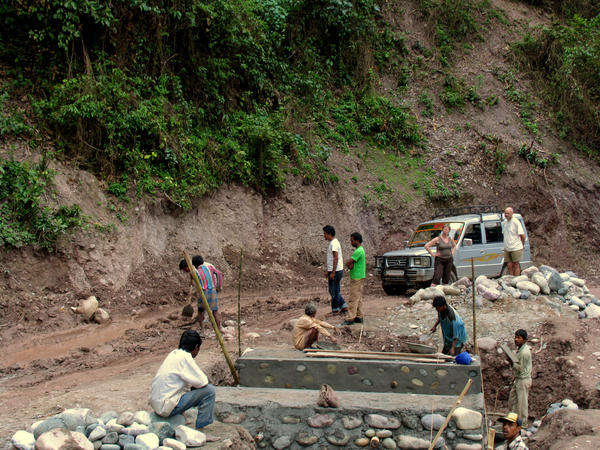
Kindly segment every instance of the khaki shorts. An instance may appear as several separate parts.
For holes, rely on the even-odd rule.
[[[504,258],[505,262],[518,262],[522,260],[523,258],[523,250],[521,249],[522,250],[510,251],[510,252],[505,250],[504,253]]]

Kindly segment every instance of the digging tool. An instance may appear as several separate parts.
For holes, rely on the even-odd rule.
[[[181,315],[184,317],[192,317],[194,312],[193,308],[191,304],[192,298],[191,294],[187,305],[185,305],[182,311]]]

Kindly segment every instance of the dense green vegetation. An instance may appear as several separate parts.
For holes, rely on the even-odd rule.
[[[468,104],[483,109],[498,102],[498,95],[483,100],[479,94],[483,77],[457,78],[451,72],[458,55],[471,51],[475,43],[485,40],[488,27],[510,25],[506,12],[492,8],[489,0],[416,0],[412,3],[377,0],[114,0],[109,3],[96,0],[0,0],[0,56],[7,82],[0,97],[0,105],[28,94],[33,110],[34,122],[26,122],[22,111],[0,107],[0,136],[32,141],[33,129],[25,123],[37,123],[53,141],[56,151],[44,158],[59,158],[105,178],[109,193],[125,203],[134,191],[138,196],[164,191],[173,202],[187,209],[193,199],[235,180],[263,192],[283,188],[288,173],[331,184],[340,182],[339,175],[331,175],[329,157],[335,151],[375,161],[383,151],[381,183],[366,187],[364,202],[384,209],[395,191],[386,180],[394,180],[433,201],[443,202],[460,195],[458,173],[446,180],[438,180],[434,171],[422,171],[422,155],[427,146],[412,105],[405,102],[404,95],[412,83],[425,81],[435,72],[442,72],[441,85],[421,90],[416,100],[423,117],[433,116],[435,103],[443,105],[449,114],[464,111]],[[592,0],[520,0],[524,3],[552,10],[563,23],[526,37],[514,50],[522,67],[546,85],[545,98],[554,106],[562,135],[571,137],[581,149],[591,153],[598,140],[599,67],[598,8]],[[389,26],[386,18],[403,16],[405,7],[414,10],[426,21],[430,41],[408,43],[408,35]],[[508,84],[507,97],[519,104],[524,127],[537,137],[537,105],[527,94],[512,88],[515,74],[498,74]],[[378,91],[382,75],[397,80],[397,86],[384,95]],[[30,168],[21,173],[40,177],[40,186],[49,186],[50,177]],[[40,247],[49,248],[54,240],[23,238],[18,245],[40,241]],[[503,174],[506,155],[496,155],[497,175]],[[34,216],[19,215],[1,219],[13,224]],[[36,181],[23,175],[24,184]],[[16,245],[5,239],[4,246]]]

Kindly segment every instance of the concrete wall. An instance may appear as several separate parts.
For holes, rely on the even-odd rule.
[[[257,349],[237,359],[236,366],[239,370],[241,385],[247,387],[306,389],[319,390],[322,384],[328,384],[338,391],[373,392],[384,392],[404,394],[443,395],[459,395],[470,377],[474,381],[470,389],[470,394],[481,393],[481,368],[478,360],[467,366],[444,362],[434,363],[420,363],[400,361],[359,360],[335,358],[315,358],[298,351]]]

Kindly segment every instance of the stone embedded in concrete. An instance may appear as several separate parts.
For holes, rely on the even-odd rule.
[[[369,445],[370,443],[370,438],[365,437],[363,438],[358,438],[354,441],[355,445],[356,445],[360,447],[365,447]]]
[[[481,434],[465,434],[464,433],[463,438],[474,441],[480,441],[483,439],[483,435]]]
[[[327,435],[325,436],[327,441],[331,444],[333,445],[342,447],[348,444],[350,437],[346,434],[340,430],[336,430],[333,434]]]
[[[354,366],[348,366],[347,371],[349,375],[354,375],[358,373],[359,371],[359,369]]]
[[[337,371],[337,366],[336,366],[332,364],[328,364],[327,367],[327,369],[328,373],[333,374],[335,374]]]
[[[266,384],[273,384],[275,380],[273,376],[269,375],[267,376],[265,376],[264,380]]]
[[[433,383],[432,383],[430,387],[430,388],[434,389],[438,387],[439,387],[440,383],[437,381]]]
[[[376,431],[372,429],[369,429],[365,431],[364,435],[370,439],[376,435]]]
[[[363,421],[362,418],[354,416],[348,415],[347,415],[342,418],[342,423],[345,429],[349,430],[357,428],[362,425]]]
[[[320,437],[310,434],[305,431],[301,431],[296,438],[296,440],[300,445],[304,446],[308,446],[313,445],[318,442],[319,438]]]
[[[415,450],[428,449],[430,445],[429,441],[411,436],[402,435],[398,439],[398,446],[403,450]]]
[[[118,422],[116,423],[122,425],[125,427],[131,426],[135,421],[134,418],[134,414],[131,412],[123,412],[119,417],[116,422]]]
[[[408,373],[410,372],[410,368],[406,366],[402,366],[401,369],[402,372],[404,373]]]
[[[34,450],[36,440],[33,434],[26,431],[20,430],[13,435],[11,439],[12,445],[19,450]]]
[[[424,428],[428,430],[434,429],[435,430],[439,430],[444,422],[445,421],[445,417],[439,414],[427,414],[421,418],[421,422]]]
[[[183,443],[188,447],[199,447],[205,444],[206,440],[205,434],[199,431],[186,426],[180,425],[175,430],[176,439]]]
[[[302,372],[306,371],[306,366],[302,364],[301,364],[297,366],[296,369],[297,372]],[[260,365],[259,366],[260,368]]]
[[[449,440],[454,440],[456,438],[456,434],[452,431],[450,431],[446,433],[446,438]]]
[[[402,423],[406,428],[411,429],[418,429],[420,426],[422,429],[422,423],[421,425],[420,419],[411,414],[406,413],[402,413],[401,416]]]
[[[369,379],[363,379],[362,382],[365,386],[373,386],[373,382]]]
[[[448,373],[448,371],[443,369],[437,369],[436,372],[437,375],[441,377],[445,377]]]
[[[36,439],[35,450],[94,450],[94,445],[81,433],[72,431],[62,428],[56,428],[42,434]]]
[[[330,426],[334,421],[330,418],[328,414],[318,414],[314,416],[309,418],[308,418],[307,422],[310,427],[315,428],[325,428]]]
[[[246,414],[242,413],[238,413],[240,414],[229,414],[221,420],[222,423],[235,424],[239,424],[243,422],[246,418]]]
[[[388,438],[392,436],[392,432],[389,430],[379,430],[378,432],[377,430],[376,436],[381,439],[383,439]]]
[[[282,450],[289,447],[293,442],[293,438],[289,436],[281,436],[274,441],[272,445],[276,450]]]
[[[457,444],[454,449],[457,450],[482,450],[482,448],[483,448],[481,444],[472,444],[460,443],[462,444]]]
[[[459,429],[464,430],[478,429],[481,427],[482,417],[482,413],[468,409],[467,408],[459,407],[454,411],[453,418],[456,424]]]
[[[416,378],[412,379],[411,382],[415,385],[420,387],[424,385],[424,383],[420,380]]]
[[[282,422],[286,424],[296,424],[301,422],[302,421],[301,417],[293,415],[283,416]]]
[[[307,374],[303,376],[303,380],[308,383],[312,383],[314,380],[314,379],[313,375],[309,374]]]
[[[377,414],[368,414],[365,418],[366,423],[370,426],[375,428],[384,429],[398,429],[401,425],[400,421],[396,419]]]
[[[269,366],[269,364],[267,363],[262,363],[258,365],[259,369],[267,369]]]
[[[383,447],[389,450],[395,450],[397,447],[397,445],[395,441],[391,438],[384,438],[382,442]]]
[[[456,383],[450,383],[449,387],[451,388],[449,389],[455,389],[456,387]]]

